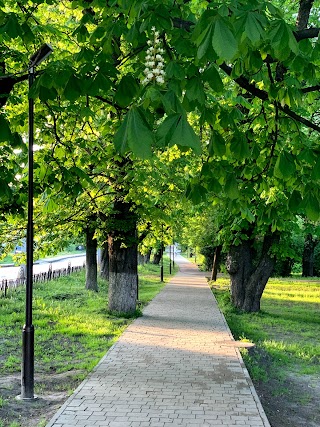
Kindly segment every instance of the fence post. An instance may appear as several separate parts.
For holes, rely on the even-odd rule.
[[[48,273],[48,280],[51,280],[52,278],[52,263],[49,264]]]

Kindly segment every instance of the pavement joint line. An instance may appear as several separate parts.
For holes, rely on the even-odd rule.
[[[237,346],[232,344],[234,340],[230,330],[205,279],[205,274],[198,271],[196,266],[177,254],[175,260],[180,270],[144,310],[142,316],[131,323],[119,339],[111,348],[48,423],[46,427],[91,427],[99,426],[140,427],[193,426],[236,427],[243,424],[249,427],[270,427],[269,423]]]

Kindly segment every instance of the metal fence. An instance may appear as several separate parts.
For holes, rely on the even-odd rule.
[[[49,265],[48,271],[39,273],[37,274],[33,274],[33,283],[38,283],[50,281],[63,276],[67,276],[75,272],[78,272],[85,268],[85,263],[81,266],[71,266],[71,263],[69,262],[67,268],[54,269],[51,262]],[[0,296],[7,296],[9,291],[17,289],[20,286],[26,285],[25,268],[20,266],[20,270],[17,279],[4,279],[0,280]]]

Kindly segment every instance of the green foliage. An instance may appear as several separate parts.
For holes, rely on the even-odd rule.
[[[295,173],[296,169],[294,158],[290,153],[283,151],[278,158],[276,162],[274,172],[276,177],[287,179],[289,179]]]
[[[226,144],[224,139],[219,132],[213,131],[213,132],[211,136],[209,148],[209,152],[211,155],[215,155],[221,157],[226,154]]]
[[[132,103],[133,99],[137,94],[139,90],[139,85],[138,85],[136,80],[135,79],[132,75],[125,75],[120,81],[118,86],[116,89],[115,102],[121,107],[126,107],[130,105]]]
[[[218,71],[215,66],[212,64],[204,71],[203,75],[203,79],[208,82],[209,85],[214,91],[219,93],[223,91],[223,83],[220,75]]]
[[[150,158],[152,153],[151,148],[153,141],[153,135],[141,111],[135,108],[131,108],[127,114],[114,139],[114,143],[117,150],[122,154],[126,152],[128,148],[132,149],[140,158]]]
[[[175,145],[179,147],[183,147],[192,148],[198,155],[201,151],[199,139],[185,117],[180,114],[174,114],[174,115],[167,117],[163,123],[159,126],[157,133],[158,144],[161,146],[167,146],[171,147]]]
[[[82,234],[84,225],[93,216],[99,242],[105,242],[105,226],[117,199],[124,198],[135,209],[140,228],[145,230],[148,222],[153,224],[151,241],[159,231],[161,222],[180,231],[190,215],[214,208],[217,213],[216,240],[228,247],[240,243],[250,226],[255,238],[268,232],[289,233],[296,220],[296,215],[305,215],[312,221],[318,221],[320,196],[319,164],[319,127],[315,119],[319,106],[315,88],[319,79],[319,43],[309,29],[302,39],[294,26],[299,4],[257,1],[179,2],[94,2],[91,9],[83,1],[75,0],[68,6],[61,2],[38,0],[34,8],[30,2],[22,8],[13,0],[0,4],[1,21],[0,36],[4,65],[1,69],[1,101],[5,106],[0,117],[1,171],[0,211],[5,221],[1,226],[1,236],[10,236],[11,243],[23,237],[27,196],[26,145],[21,137],[28,131],[28,102],[27,74],[23,71],[29,62],[30,46],[36,50],[43,39],[54,47],[54,54],[37,68],[37,77],[29,95],[35,99],[36,144],[42,149],[35,152],[36,251],[45,252],[50,245],[59,250],[66,236]],[[164,82],[145,82],[146,70],[155,70],[146,54],[156,30],[162,49]],[[318,10],[315,5],[310,12],[309,26],[317,24]],[[183,200],[183,193],[197,206],[190,214],[190,203]]]
[[[236,39],[233,33],[230,29],[227,22],[223,18],[219,18],[215,23],[212,39],[212,45],[219,58],[228,61],[232,60],[236,54],[238,49],[238,44]]]
[[[0,137],[0,142],[10,142],[12,137],[11,131],[9,125],[7,121],[3,115],[0,115],[0,130],[1,128]]]

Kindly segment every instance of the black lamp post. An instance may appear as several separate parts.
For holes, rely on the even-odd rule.
[[[175,248],[174,239],[174,235],[172,239],[173,247],[173,269],[175,266],[175,262],[174,258],[175,254]]]
[[[28,152],[28,211],[27,234],[26,259],[26,313],[25,324],[22,331],[22,360],[21,383],[21,399],[26,400],[31,400],[35,398],[34,393],[34,327],[32,323],[32,306],[33,284],[33,194],[33,156],[34,134],[34,101],[29,95],[29,129]],[[53,49],[50,45],[44,44],[36,53],[31,56],[28,70],[29,84],[29,93],[35,78],[35,68],[52,53]]]
[[[164,254],[163,245],[163,225],[162,223],[161,232],[161,260],[160,277],[160,281],[163,282],[164,280],[163,262],[163,252]]]

